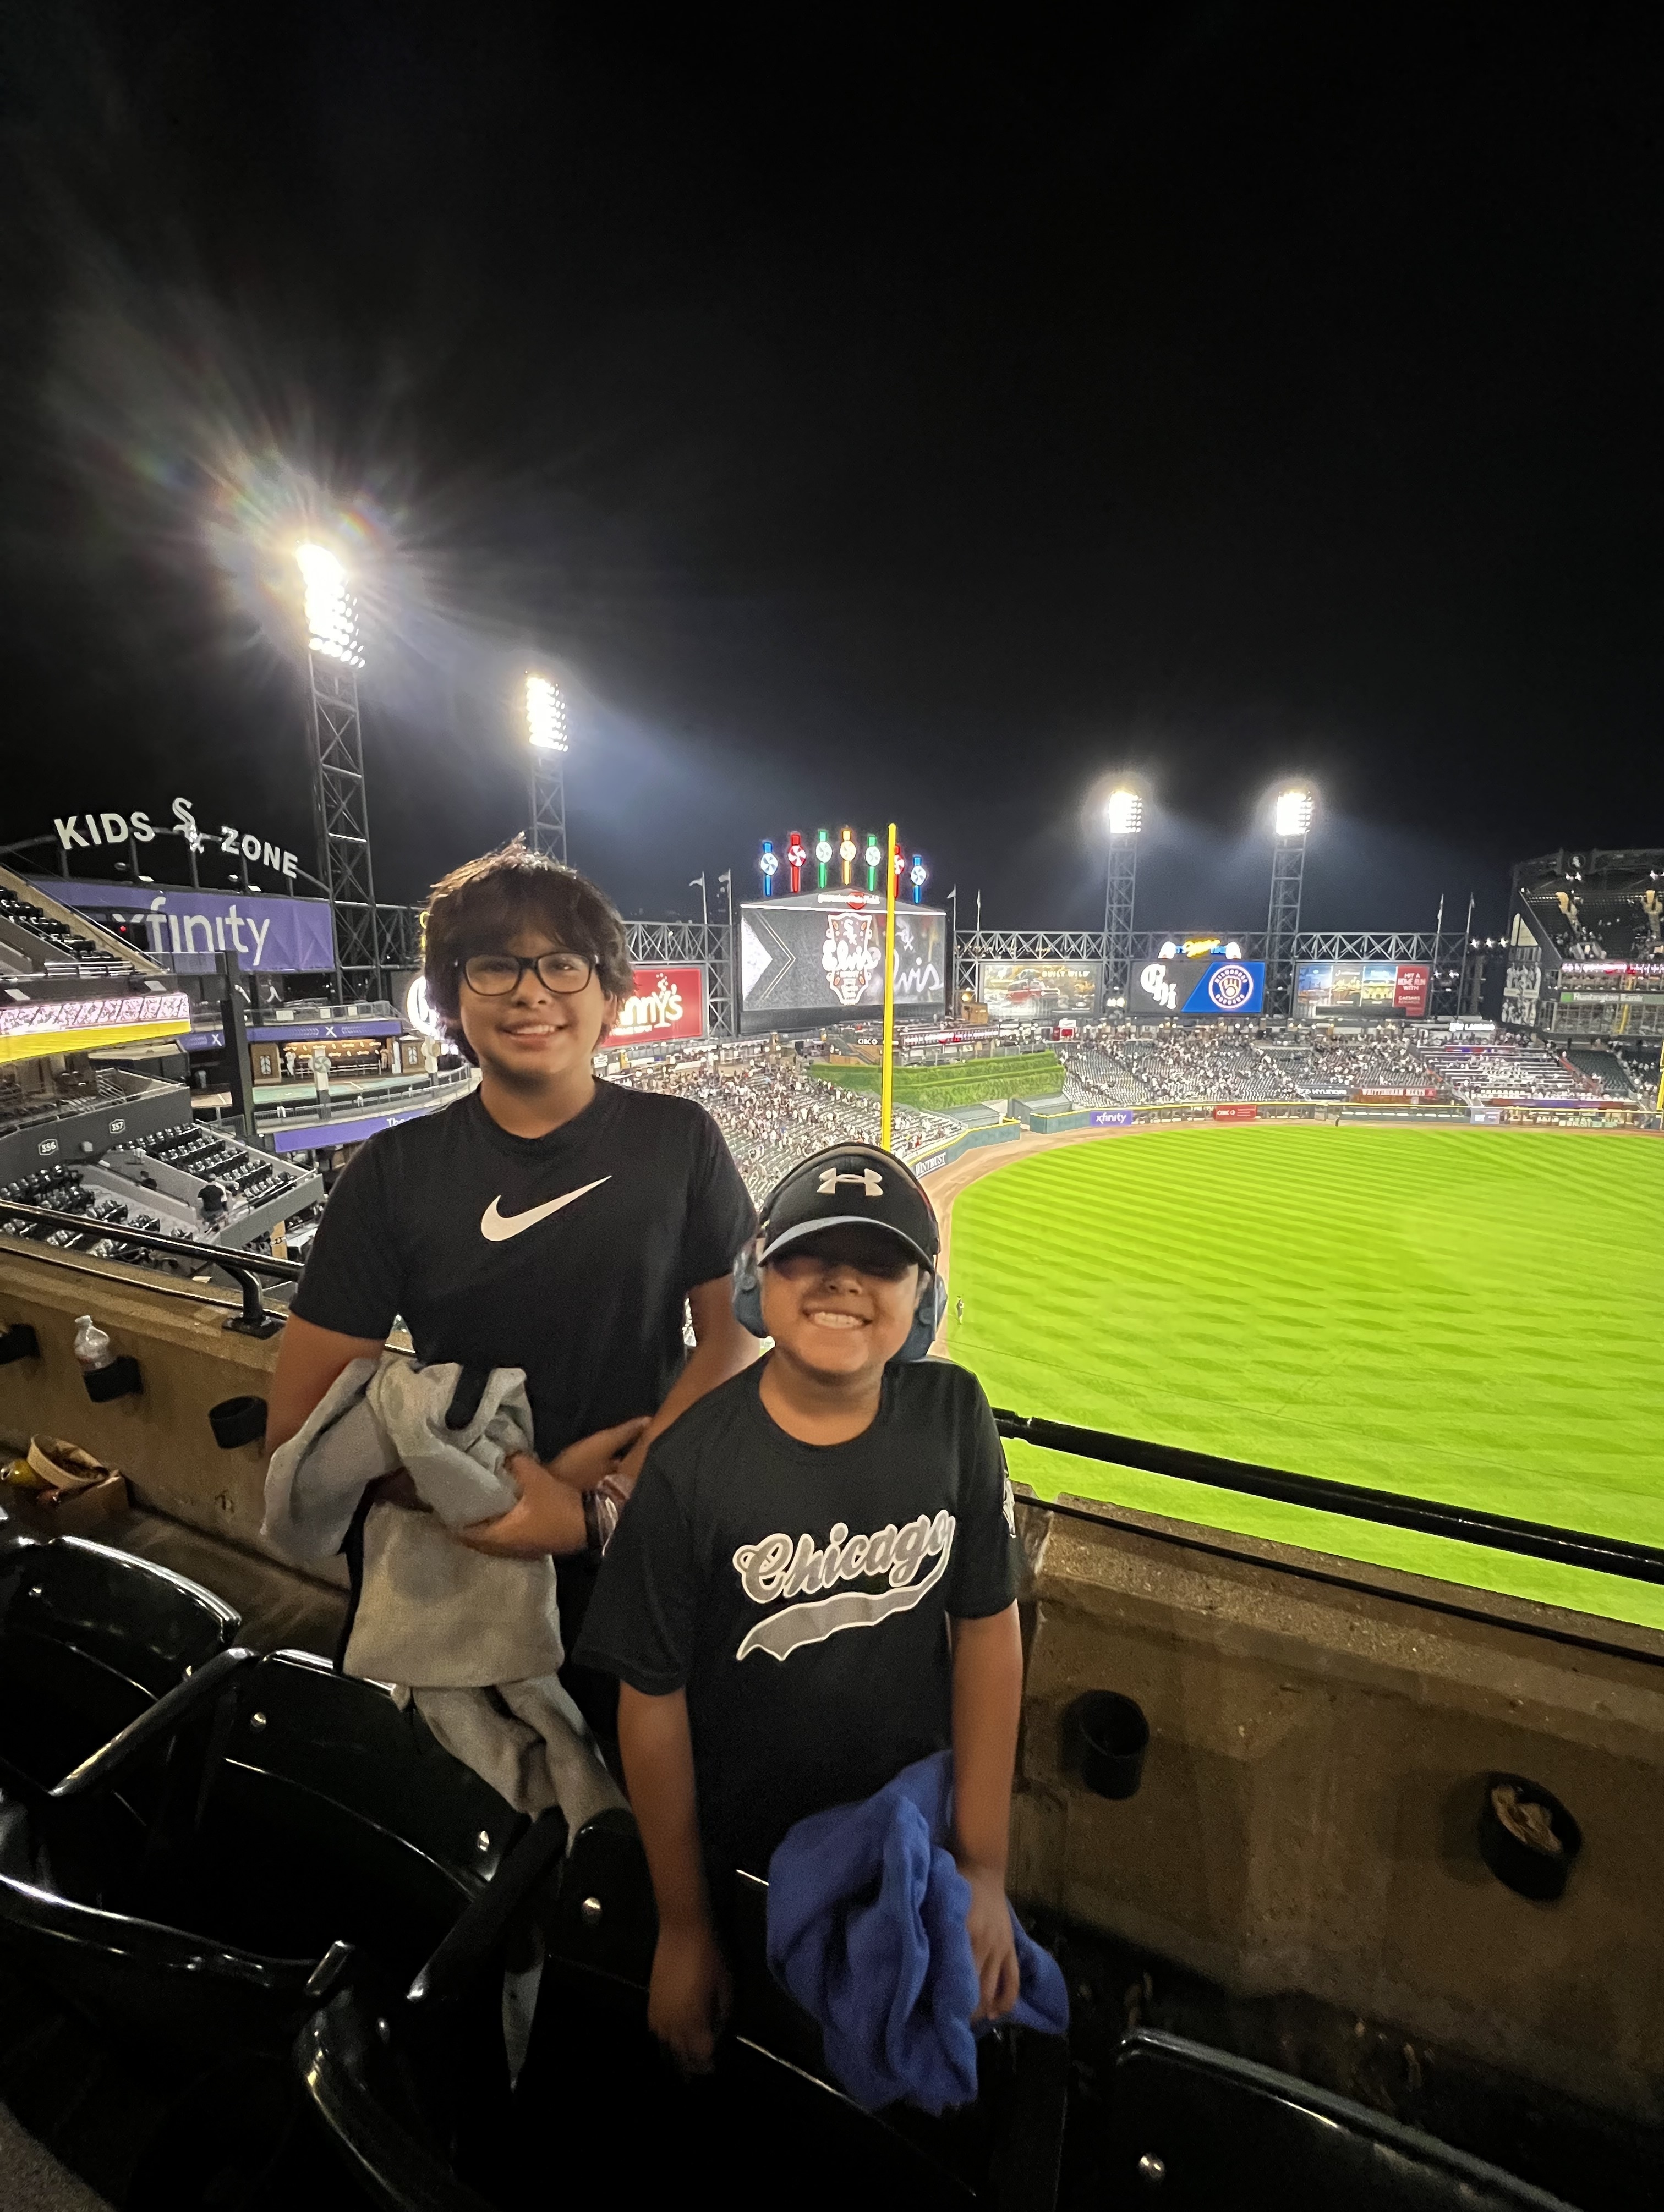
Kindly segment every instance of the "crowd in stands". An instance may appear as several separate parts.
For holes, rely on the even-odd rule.
[[[1420,1091],[1430,1079],[1400,1024],[1387,1024],[1344,1036],[1320,1032],[1307,1037],[1262,1037],[1234,1024],[1221,1023],[1137,1030],[1128,1024],[1103,1024],[1058,1048],[1069,1070],[1065,1094],[1081,1104],[1157,1105],[1192,1103],[1277,1103],[1348,1098],[1356,1090]]]
[[[810,1077],[787,1053],[741,1049],[730,1060],[709,1052],[633,1065],[613,1073],[611,1079],[637,1087],[692,1097],[707,1108],[722,1128],[748,1188],[759,1199],[795,1164],[810,1153],[842,1141],[878,1142],[880,1103],[875,1093],[843,1091]],[[956,1121],[897,1104],[893,1110],[892,1147],[903,1158],[915,1158],[962,1130]]]
[[[1606,1098],[1631,1103],[1639,1096],[1622,1063],[1606,1053],[1558,1056],[1540,1046],[1503,1039],[1473,1045],[1392,1022],[1356,1030],[1263,1036],[1224,1023],[1137,1030],[1127,1024],[1096,1024],[1058,1048],[1068,1069],[1065,1094],[1077,1104],[1159,1105],[1193,1103],[1340,1102],[1360,1093],[1413,1096],[1429,1090],[1456,1101]]]
[[[1617,1079],[1610,1088],[1599,1072],[1588,1072],[1543,1047],[1501,1038],[1496,1042],[1475,1045],[1453,1042],[1429,1042],[1422,1050],[1428,1079],[1461,1101],[1478,1102],[1498,1099],[1569,1099],[1630,1097],[1630,1091],[1618,1086],[1628,1080],[1612,1054],[1599,1055],[1610,1063]]]
[[[1460,1103],[1510,1099],[1612,1099],[1634,1103],[1640,1097],[1623,1064],[1608,1053],[1578,1053],[1563,1060],[1538,1045],[1503,1039],[1472,1043],[1392,1021],[1352,1030],[1262,1034],[1224,1022],[1154,1027],[1112,1023],[1092,1025],[1055,1047],[1066,1067],[1064,1094],[1076,1105],[1164,1106],[1190,1103],[1343,1102],[1356,1095],[1420,1097],[1429,1092]],[[789,1048],[741,1042],[718,1052],[708,1045],[650,1061],[638,1059],[612,1073],[615,1082],[695,1097],[721,1126],[749,1188],[759,1197],[806,1154],[841,1141],[877,1142],[880,1102],[872,1092],[844,1091],[816,1079]],[[893,1148],[913,1159],[961,1132],[958,1120],[896,1105]]]

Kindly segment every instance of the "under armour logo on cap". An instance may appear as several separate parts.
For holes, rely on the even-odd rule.
[[[821,1172],[817,1188],[820,1196],[832,1196],[840,1184],[861,1185],[867,1198],[878,1198],[884,1194],[881,1172],[869,1168],[858,1174],[838,1172],[835,1168],[829,1167]]]

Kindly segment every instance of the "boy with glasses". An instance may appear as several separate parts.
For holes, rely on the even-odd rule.
[[[354,1158],[331,1196],[284,1333],[270,1398],[269,1447],[293,1436],[350,1360],[380,1353],[396,1316],[402,1317],[419,1361],[525,1370],[538,1455],[510,1462],[521,1499],[508,1514],[466,1534],[477,1548],[518,1556],[598,1549],[600,1486],[626,1495],[649,1443],[682,1409],[750,1361],[756,1346],[730,1311],[728,1271],[754,1225],[754,1212],[719,1128],[694,1101],[614,1087],[595,1079],[593,1057],[633,986],[622,922],[596,887],[518,841],[454,872],[436,888],[426,920],[424,973],[430,1001],[482,1079],[461,1102],[377,1134]],[[585,1593],[582,1568],[562,1575],[562,1614]],[[698,1343],[684,1351],[684,1300]]]

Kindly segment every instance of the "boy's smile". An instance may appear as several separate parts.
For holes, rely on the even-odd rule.
[[[920,1271],[899,1240],[880,1229],[840,1227],[822,1231],[789,1248],[761,1269],[763,1319],[786,1361],[818,1379],[850,1384],[875,1376],[905,1341],[912,1324]]]

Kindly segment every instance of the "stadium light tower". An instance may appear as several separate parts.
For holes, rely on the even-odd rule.
[[[1141,793],[1129,786],[1118,786],[1110,793],[1104,808],[1107,854],[1104,937],[1104,995],[1106,1002],[1117,993],[1125,998],[1131,963],[1138,836],[1143,829],[1143,801]]]
[[[1268,1012],[1286,1014],[1291,1011],[1293,979],[1300,915],[1307,838],[1314,813],[1315,798],[1307,787],[1290,786],[1277,793],[1273,805],[1273,857],[1267,922],[1265,1006]]]
[[[295,549],[302,585],[308,649],[314,807],[320,874],[331,908],[335,946],[335,988],[340,999],[384,996],[368,816],[357,673],[364,664],[359,642],[356,603],[341,560],[326,547],[308,540]]]
[[[533,850],[566,863],[568,856],[563,770],[570,744],[565,705],[561,688],[548,677],[529,672],[525,679],[525,707],[530,751],[531,811],[530,841]]]

